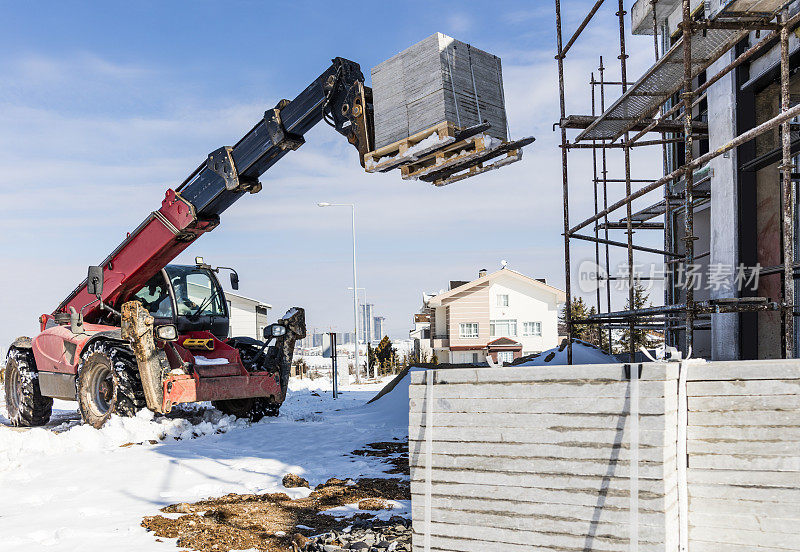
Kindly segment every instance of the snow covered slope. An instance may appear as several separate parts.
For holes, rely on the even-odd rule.
[[[278,418],[269,418],[251,425],[208,408],[196,409],[187,419],[155,417],[147,411],[132,419],[116,418],[100,431],[75,423],[75,414],[66,409],[75,404],[61,401],[56,406],[66,422],[60,424],[61,433],[39,428],[23,432],[0,425],[0,532],[3,552],[106,550],[112,544],[115,551],[177,550],[173,542],[159,543],[139,525],[143,515],[151,515],[164,505],[226,494],[283,491],[293,497],[308,495],[308,488],[284,489],[280,480],[288,471],[305,477],[313,487],[331,477],[375,477],[384,475],[385,464],[375,457],[352,457],[344,455],[371,442],[407,437],[407,396],[363,406],[384,384],[351,386],[335,402],[330,396],[328,380],[291,381],[290,392]]]

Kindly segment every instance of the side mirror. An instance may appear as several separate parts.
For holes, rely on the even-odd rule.
[[[91,266],[88,268],[87,285],[87,291],[90,295],[94,295],[99,299],[101,298],[103,289],[103,278],[104,280],[103,268],[99,266]]]
[[[270,324],[264,328],[263,333],[263,338],[266,340],[272,339],[273,337],[277,337],[282,336],[286,334],[286,328],[279,324]]]
[[[231,286],[233,290],[238,290],[239,288],[239,281],[238,274],[235,272],[231,272],[230,275],[230,280]]]

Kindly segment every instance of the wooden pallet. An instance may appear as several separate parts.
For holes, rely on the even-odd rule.
[[[515,149],[505,153],[503,157],[490,164],[480,163],[472,166],[465,170],[451,175],[445,178],[440,178],[433,181],[433,185],[439,187],[466,179],[488,171],[497,169],[503,166],[519,161],[522,157],[522,149]]]
[[[441,186],[510,164],[522,158],[522,148],[535,140],[531,137],[509,142],[496,139],[485,134],[489,124],[462,129],[450,122],[445,121],[404,139],[365,154],[365,171],[370,172],[385,172],[399,167],[403,180],[420,180]],[[435,135],[439,140],[431,140],[430,144],[421,144],[425,140]]]
[[[440,147],[445,144],[455,142],[455,135],[461,130],[448,120],[403,139],[365,154],[364,159],[366,172],[386,172],[410,162],[414,162],[425,156],[429,151]],[[412,149],[420,143],[434,134],[438,134],[439,142],[416,152]]]
[[[418,160],[401,166],[402,179],[418,179],[432,172],[463,163],[473,158],[480,156],[489,150],[485,135],[479,135],[452,144]]]
[[[522,158],[522,148],[536,140],[532,137],[525,137],[520,139],[508,142],[504,141],[498,145],[493,142],[491,146],[475,152],[471,155],[464,155],[428,171],[423,175],[417,176],[420,180],[431,183],[437,186],[442,186],[514,163]]]

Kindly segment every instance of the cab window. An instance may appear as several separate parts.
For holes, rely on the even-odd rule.
[[[134,295],[135,299],[139,300],[153,317],[164,318],[171,318],[173,315],[172,303],[166,283],[161,273],[158,273],[140,290]]]
[[[174,265],[170,265],[166,269],[172,285],[176,300],[178,315],[184,316],[189,315],[224,316],[225,312],[222,302],[222,294],[210,277],[204,270],[193,267]]]

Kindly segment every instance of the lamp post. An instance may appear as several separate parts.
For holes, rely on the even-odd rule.
[[[340,204],[325,202],[320,202],[316,204],[320,207],[351,207],[352,223],[353,259],[353,304],[355,340],[354,355],[356,382],[360,382],[360,377],[358,337],[358,308],[357,289],[356,248],[355,217],[355,204]]]

